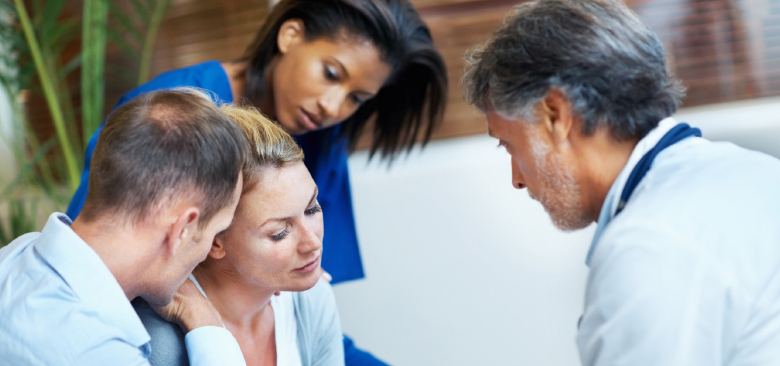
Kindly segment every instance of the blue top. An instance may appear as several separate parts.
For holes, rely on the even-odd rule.
[[[69,227],[71,221],[62,213],[53,213],[41,233],[32,233],[21,236],[0,250],[0,344],[0,360],[3,365],[149,365],[146,358],[151,354],[150,337],[118,282],[96,252]],[[185,335],[185,345],[192,365],[245,365],[242,353],[234,337],[224,328],[209,326],[195,329]]]
[[[323,241],[323,249],[322,267],[333,277],[332,284],[362,278],[364,274],[358,246],[351,196],[347,162],[348,150],[348,140],[339,137],[340,125],[294,137],[305,153],[304,161],[319,189],[319,201],[324,213],[324,227],[326,235]],[[140,94],[156,90],[180,87],[197,87],[212,92],[218,103],[233,103],[233,97],[228,77],[218,61],[209,61],[203,63],[163,73],[152,80],[123,95],[115,107],[119,107]],[[81,183],[74,195],[67,211],[68,216],[75,219],[82,209],[87,194],[91,160],[98,137],[103,128],[104,122],[91,137],[87,147]]]

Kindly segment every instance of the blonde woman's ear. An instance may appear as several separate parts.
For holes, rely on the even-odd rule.
[[[219,233],[221,234],[216,235],[212,243],[212,246],[209,252],[209,256],[215,259],[220,259],[224,257],[226,253],[224,246],[224,233]]]

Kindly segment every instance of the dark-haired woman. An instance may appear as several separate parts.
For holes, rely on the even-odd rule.
[[[222,103],[239,102],[253,104],[295,136],[306,156],[305,163],[319,188],[320,203],[324,213],[325,239],[322,266],[332,277],[333,284],[364,277],[357,241],[347,167],[348,150],[354,146],[369,120],[373,120],[373,140],[369,151],[388,158],[413,145],[417,137],[426,141],[442,115],[446,99],[447,83],[446,70],[441,56],[433,47],[429,30],[407,0],[282,0],[274,8],[244,57],[238,61],[223,63],[212,61],[164,73],[123,96],[117,106],[146,91],[185,86],[209,89]],[[68,215],[74,219],[80,211],[87,193],[91,156],[101,128],[91,138],[87,151],[81,183],[68,209]],[[345,336],[345,352],[348,365],[379,363],[373,357],[356,349]]]

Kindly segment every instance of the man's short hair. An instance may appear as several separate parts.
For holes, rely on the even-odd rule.
[[[590,135],[601,126],[607,126],[612,136],[618,140],[640,139],[657,126],[659,121],[672,115],[676,110],[684,93],[682,86],[668,71],[663,46],[657,36],[620,0],[539,0],[520,5],[485,44],[467,54],[467,70],[463,78],[464,95],[467,101],[485,112],[492,111],[510,119],[522,118],[533,122],[535,107],[554,87],[562,91],[583,123],[583,134]]]
[[[88,193],[81,216],[87,221],[92,221],[104,215],[118,215],[138,223],[174,201],[182,198],[195,199],[200,209],[199,225],[205,225],[219,211],[230,204],[248,152],[246,139],[240,127],[223,113],[206,94],[195,89],[158,90],[143,94],[116,109],[108,118],[99,137],[92,159]]]

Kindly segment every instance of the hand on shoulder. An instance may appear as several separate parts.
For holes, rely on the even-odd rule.
[[[168,321],[179,325],[185,333],[200,327],[209,326],[223,327],[221,316],[209,300],[204,296],[200,292],[191,280],[187,279],[174,296],[173,300],[168,304],[162,307],[151,306],[159,315]]]

